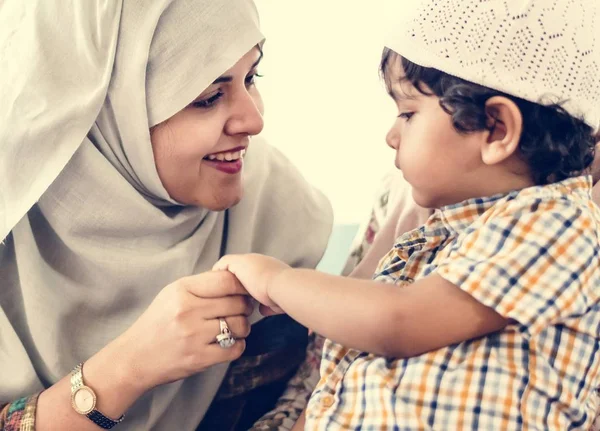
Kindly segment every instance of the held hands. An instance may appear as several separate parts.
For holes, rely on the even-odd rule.
[[[272,287],[274,279],[283,272],[291,268],[290,266],[274,258],[258,254],[244,254],[242,255],[230,255],[222,257],[214,266],[212,271],[227,271],[235,276],[252,297],[261,303],[260,311],[264,315],[279,314],[284,312],[272,299],[268,291]]]
[[[125,374],[130,385],[143,392],[156,386],[188,377],[217,364],[237,359],[245,350],[245,338],[250,334],[250,324],[248,318],[254,310],[248,292],[261,303],[262,315],[275,314],[283,312],[269,296],[269,287],[276,276],[291,267],[276,259],[256,254],[224,256],[214,267],[214,271],[179,279],[162,289],[146,310],[130,328],[113,343],[121,360],[128,365]],[[220,332],[219,318],[224,318],[237,342],[231,348],[221,348],[216,342],[216,337]]]
[[[246,291],[232,273],[224,272],[209,272],[180,279],[165,287],[156,297],[148,308],[132,326],[117,341],[121,358],[130,365],[128,374],[132,384],[143,391],[158,385],[178,380],[202,371],[213,365],[237,359],[245,349],[245,339],[251,330],[248,317],[253,311],[251,300]],[[216,337],[220,331],[219,318],[224,318],[237,342],[230,348],[221,348],[216,342]]]

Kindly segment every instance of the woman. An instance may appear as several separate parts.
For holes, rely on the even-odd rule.
[[[8,0],[0,11],[1,94],[0,123],[13,125],[0,131],[0,239],[0,404],[10,403],[0,413],[0,429],[83,430],[115,427],[134,430],[196,430],[220,387],[229,363],[256,344],[245,342],[251,324],[260,319],[234,277],[207,272],[222,253],[256,252],[273,255],[293,265],[314,267],[323,253],[331,227],[331,210],[324,196],[311,188],[279,152],[249,138],[262,131],[262,101],[254,84],[263,37],[259,32],[255,8],[250,0],[178,0],[81,2]]]

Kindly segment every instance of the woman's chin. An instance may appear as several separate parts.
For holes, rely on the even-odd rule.
[[[221,196],[218,198],[205,202],[199,204],[200,207],[207,209],[211,211],[222,211],[232,207],[236,205],[241,201],[242,197],[242,193],[230,196]]]

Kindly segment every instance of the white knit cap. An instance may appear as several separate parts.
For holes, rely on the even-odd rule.
[[[416,64],[437,69],[454,76],[533,102],[546,104],[558,102],[572,115],[582,119],[596,131],[600,130],[600,0],[392,0],[393,6],[389,16],[392,21],[390,30],[386,36],[386,46]]]

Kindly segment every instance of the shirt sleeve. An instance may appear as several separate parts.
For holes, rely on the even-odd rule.
[[[25,397],[5,405],[0,405],[0,431],[35,431],[35,422],[37,403],[39,394],[36,394],[30,397]]]
[[[438,266],[437,273],[501,315],[528,327],[528,331],[535,332],[551,324],[559,324],[567,318],[584,314],[598,299],[598,286],[600,282],[598,249],[599,237],[597,221],[590,210],[567,199],[532,199],[523,203],[516,199],[491,209],[459,236],[453,244],[447,258]]]

